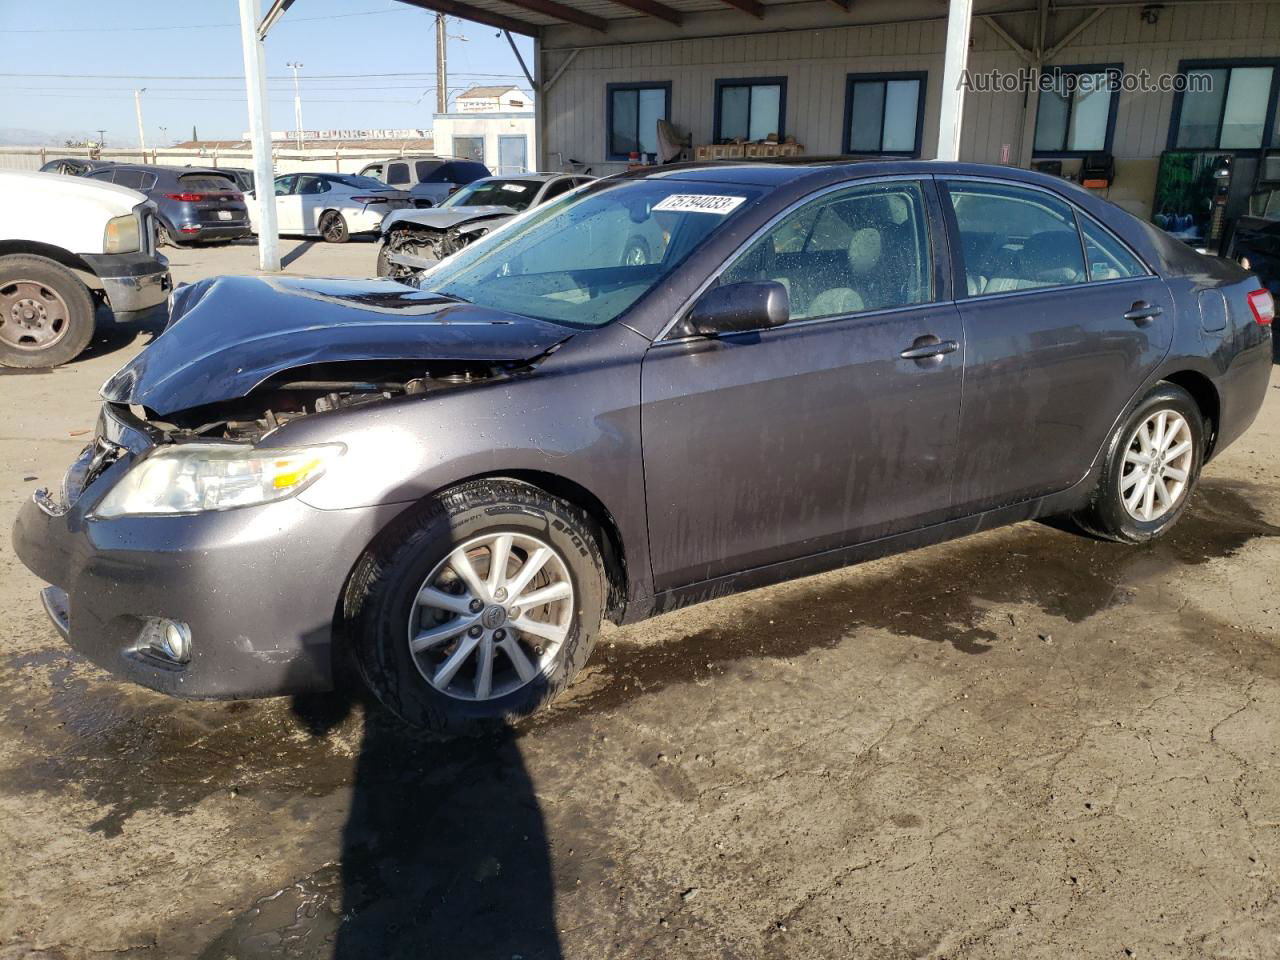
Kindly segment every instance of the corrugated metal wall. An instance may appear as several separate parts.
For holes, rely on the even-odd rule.
[[[922,156],[931,156],[935,150],[946,20],[882,25],[840,26],[837,12],[829,28],[717,38],[583,47],[555,85],[544,96],[547,163],[558,169],[561,155],[591,164],[597,174],[622,170],[625,165],[605,163],[606,83],[651,80],[672,81],[672,122],[692,132],[695,144],[711,142],[715,80],[719,78],[783,75],[788,77],[786,133],[795,135],[810,155],[840,153],[844,122],[845,76],[850,73],[924,70],[929,72]],[[1137,7],[1112,7],[1053,60],[1057,65],[1121,63],[1128,72],[1173,73],[1181,59],[1280,55],[1280,3],[1167,5],[1154,25],[1143,22]],[[1156,160],[1166,144],[1173,94],[1121,93],[1113,145],[1118,167],[1115,199],[1138,210],[1150,201]],[[968,94],[966,100],[961,159],[998,163],[1005,143],[1016,161],[1024,107],[1023,93]],[[1025,64],[981,19],[974,19],[970,64],[971,71],[1017,71]],[[1026,45],[1034,32],[1034,14],[1001,15],[999,24]],[[1052,16],[1049,45],[1081,21],[1088,11],[1075,8]],[[544,39],[544,76],[553,73],[565,55],[556,27]],[[743,18],[729,11],[722,20],[724,31],[742,30]],[[570,35],[580,44],[581,32]]]

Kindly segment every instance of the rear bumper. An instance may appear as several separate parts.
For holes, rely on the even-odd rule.
[[[172,289],[172,281],[165,257],[135,253],[114,255],[81,255],[100,279],[108,303],[118,319],[132,319],[127,315],[144,313],[164,303]]]
[[[253,235],[248,221],[241,222],[217,223],[195,223],[178,225],[172,239],[176,242],[192,242],[211,239],[236,239]]]

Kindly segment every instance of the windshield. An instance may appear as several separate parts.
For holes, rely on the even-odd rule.
[[[610,323],[661,282],[707,238],[737,218],[762,192],[758,187],[651,180],[600,183],[600,188],[570,195],[537,208],[445,260],[423,278],[422,287],[480,305],[545,320],[592,327]]]
[[[540,183],[536,181],[514,180],[490,180],[476,181],[460,189],[449,197],[441,206],[453,207],[460,206],[505,206],[520,211],[527,209],[537,194]]]
[[[384,191],[388,189],[387,185],[380,181],[371,177],[358,175],[331,175],[329,179],[336,182],[359,189]]]

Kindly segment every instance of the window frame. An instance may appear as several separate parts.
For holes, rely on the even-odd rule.
[[[764,76],[762,77],[730,78],[715,79],[713,109],[713,144],[719,144],[722,140],[722,92],[725,88],[764,86],[779,86],[778,139],[779,144],[784,141],[786,135],[787,89],[787,76]],[[750,102],[752,94],[748,94],[748,135],[750,119]]]
[[[1041,185],[1001,178],[958,175],[935,176],[950,257],[951,288],[955,302],[1033,295],[1073,288],[1136,282],[1159,276],[1144,257],[1112,229],[1064,195]],[[959,227],[948,187],[948,183],[972,183],[1027,190],[1044,194],[1066,205],[1072,212],[1086,277],[1082,283],[1064,284],[990,293],[969,294]],[[1094,280],[1089,277],[1089,262],[1083,231],[1080,224],[1082,218],[1087,218],[1129,252],[1146,272],[1127,277]]]
[[[919,158],[922,152],[924,119],[928,75],[928,71],[895,71],[897,72],[851,73],[846,75],[842,153],[846,155],[906,158]],[[852,114],[854,87],[856,83],[880,81],[886,83],[894,80],[919,80],[919,90],[917,100],[914,149],[910,152],[881,150],[877,151],[852,150],[851,139],[853,131]],[[884,121],[882,113],[880,141],[883,145]]]
[[[837,322],[873,322],[884,315],[935,308],[939,305],[955,302],[955,293],[950,252],[952,237],[936,178],[928,173],[912,173],[850,179],[827,185],[792,201],[770,217],[739,243],[684,301],[654,339],[653,345],[678,344],[703,337],[696,335],[669,336],[687,317],[690,310],[705,293],[719,283],[721,276],[765,236],[785,219],[805,206],[830,194],[858,186],[900,182],[918,182],[924,196],[929,244],[932,299],[924,303],[817,318],[789,321],[779,327],[733,333],[763,333]]]
[[[1032,157],[1040,159],[1060,159],[1083,158],[1098,152],[1113,153],[1114,134],[1117,121],[1120,87],[1116,83],[1111,91],[1104,143],[1101,148],[1090,150],[1074,150],[1066,148],[1076,104],[1074,97],[1068,102],[1068,111],[1062,140],[1064,149],[1040,151],[1034,148],[1035,128],[1031,130],[1033,148]],[[1124,63],[1105,63],[1101,64],[1069,65],[1046,67],[1044,72],[1051,73],[1056,77],[1063,74],[1081,74],[1104,73],[1117,77],[1123,74]],[[1045,91],[1037,91],[1037,127],[1039,120],[1039,99]]]
[[[672,81],[646,81],[611,83],[606,84],[606,101],[605,154],[606,162],[629,161],[629,154],[620,154],[614,151],[612,142],[614,111],[614,93],[632,90],[638,91],[660,89],[664,94],[664,109],[662,118],[670,123],[672,97]],[[639,132],[637,128],[637,144],[639,141]]]
[[[1175,92],[1168,130],[1166,148],[1171,151],[1206,153],[1260,153],[1280,144],[1280,119],[1277,115],[1280,98],[1280,57],[1248,57],[1244,58],[1214,58],[1179,60],[1177,73],[1180,77],[1197,70],[1228,69],[1227,89],[1223,91],[1222,106],[1218,119],[1215,143],[1220,144],[1231,80],[1231,71],[1237,68],[1260,67],[1271,67],[1273,72],[1263,123],[1263,137],[1258,148],[1190,147],[1177,146],[1177,140],[1185,99],[1186,91]]]

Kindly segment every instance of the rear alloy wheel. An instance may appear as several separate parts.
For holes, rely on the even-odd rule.
[[[600,627],[608,584],[593,522],[577,507],[526,484],[500,479],[466,483],[436,498],[415,518],[381,538],[354,571],[346,598],[357,664],[368,686],[387,707],[412,725],[434,730],[463,729],[474,722],[524,717],[561,693],[587,660]]]
[[[94,330],[94,302],[88,289],[74,273],[56,262],[35,256],[11,256],[0,258],[0,364],[12,367],[31,368],[53,367],[67,362],[82,352],[91,340]]]
[[[335,211],[326,211],[321,217],[319,224],[319,232],[325,241],[331,243],[345,243],[349,238],[350,234],[345,220],[341,214]]]
[[[1206,424],[1198,405],[1186,391],[1170,382],[1157,385],[1115,431],[1109,444],[1102,477],[1088,507],[1076,518],[1085,528],[1101,536],[1129,543],[1142,543],[1163,534],[1183,512],[1199,475],[1205,451]]]

